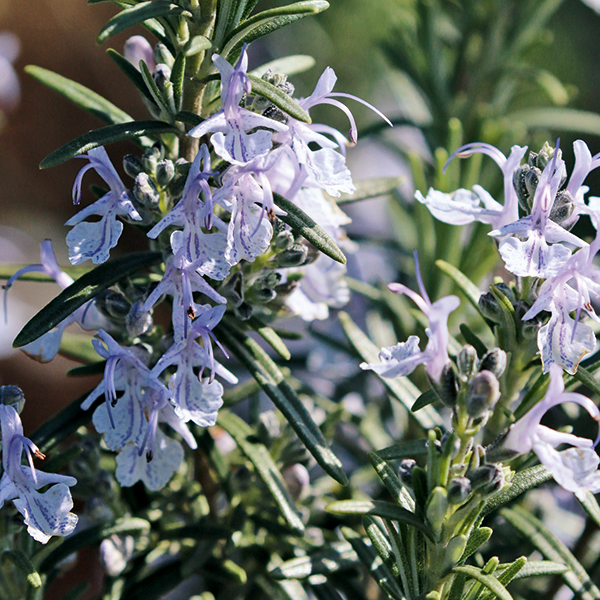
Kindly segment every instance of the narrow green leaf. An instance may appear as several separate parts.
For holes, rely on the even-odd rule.
[[[527,564],[527,557],[522,556],[506,567],[500,574],[496,571],[495,575],[500,583],[504,586],[507,586],[519,573]],[[480,600],[493,600],[495,596],[493,593],[488,593],[481,596]]]
[[[146,99],[152,104],[154,104],[154,100],[147,87],[141,75],[140,71],[123,56],[112,48],[110,48],[106,51],[108,55],[135,86]]]
[[[430,389],[420,395],[411,407],[411,412],[416,412],[421,409],[429,405],[434,403],[438,398],[438,396],[434,390]]]
[[[153,76],[145,62],[142,60],[139,64],[140,72],[143,80],[155,103],[159,108],[162,114],[169,119],[172,117],[172,113],[162,93],[154,80]]]
[[[224,343],[245,367],[289,422],[291,426],[321,467],[334,479],[343,485],[347,484],[347,478],[340,461],[331,450],[321,432],[308,411],[277,366],[258,344],[249,337],[241,335],[226,324],[222,322],[219,326],[218,334]]]
[[[15,348],[21,347],[35,340],[53,328],[85,303],[122,279],[160,262],[162,258],[161,252],[141,252],[127,255],[102,264],[85,274],[64,290],[26,324],[13,342]]]
[[[42,587],[42,581],[40,575],[27,555],[22,550],[17,549],[13,550],[5,550],[2,554],[2,560],[11,562],[25,577],[28,583],[31,587],[37,589]]]
[[[346,264],[346,258],[333,239],[311,218],[298,207],[290,201],[275,192],[273,195],[275,204],[287,213],[284,215],[278,215],[280,219],[291,227],[296,232],[300,234],[311,243],[319,250],[334,260],[342,264]]]
[[[270,571],[270,575],[276,579],[304,579],[317,574],[326,575],[350,568],[355,567],[358,561],[358,557],[349,542],[335,542],[310,554],[289,560],[274,568]]]
[[[451,278],[462,292],[463,292],[467,299],[483,318],[485,318],[479,307],[479,299],[482,293],[476,285],[472,282],[458,269],[454,266],[442,260],[437,260],[435,264],[440,270]]]
[[[459,328],[466,342],[471,345],[475,348],[477,353],[480,358],[486,353],[488,349],[478,336],[465,324],[461,324]]]
[[[381,177],[363,180],[355,181],[356,191],[352,194],[343,194],[335,200],[337,204],[347,204],[369,199],[389,195],[399,186],[405,181],[406,177]]]
[[[292,529],[299,534],[304,533],[304,526],[294,502],[288,491],[287,486],[266,447],[256,440],[255,434],[251,427],[236,415],[226,410],[219,411],[217,423],[231,435],[240,449],[250,460],[255,467],[260,477],[272,496],[283,518]]]
[[[510,123],[522,123],[529,129],[548,129],[552,131],[558,131],[584,133],[594,135],[600,135],[600,114],[592,112],[574,109],[564,108],[541,108],[537,107],[534,109],[527,109],[506,115],[505,120]]]
[[[572,589],[575,594],[584,600],[598,600],[600,596],[600,591],[592,581],[584,568],[566,546],[537,519],[522,508],[518,507],[514,509],[503,508],[500,514],[541,552],[544,557],[552,561],[565,564],[569,569],[562,575],[566,584]]]
[[[342,527],[341,531],[344,536],[352,546],[362,563],[364,564],[380,587],[394,600],[404,600],[404,595],[398,584],[394,578],[390,570],[383,562],[381,558],[374,549],[370,540],[364,540],[352,529],[348,527]]]
[[[141,22],[158,17],[169,17],[181,15],[185,13],[185,17],[192,15],[181,7],[166,0],[150,0],[135,5],[122,11],[110,19],[101,29],[96,39],[96,43],[100,44],[110,37]]]
[[[252,86],[252,93],[259,95],[265,98],[284,112],[295,119],[308,124],[312,123],[310,116],[292,97],[274,85],[260,78],[250,75],[249,76]]]
[[[198,115],[192,112],[188,111],[180,111],[173,116],[175,120],[183,123],[191,128],[196,126],[203,122],[203,119]]]
[[[57,92],[81,108],[91,113],[98,118],[106,123],[113,124],[123,123],[133,121],[132,117],[109,101],[90,89],[78,83],[44,68],[32,65],[24,67],[24,71],[38,81]]]
[[[537,465],[515,474],[510,485],[490,498],[484,505],[481,515],[481,519],[488,515],[530,489],[534,488],[551,479],[553,475],[542,465]]]
[[[543,398],[548,388],[550,380],[549,375],[541,372],[523,397],[519,405],[514,412],[515,419],[518,420],[532,408],[539,401]]]
[[[185,45],[183,49],[183,55],[187,58],[195,55],[212,47],[212,43],[210,39],[202,35],[196,35],[189,40]]]
[[[67,373],[67,377],[78,377],[94,375],[100,374],[104,372],[106,361],[99,361],[88,364],[70,369]]]
[[[379,352],[377,348],[352,320],[348,314],[342,311],[337,315],[348,340],[360,357],[367,363],[377,363]],[[421,393],[408,378],[381,378],[381,380],[409,412]],[[432,406],[427,406],[416,413],[410,413],[419,424],[425,429],[431,429],[437,426],[443,426],[443,422],[440,416]]]
[[[183,89],[186,61],[186,57],[183,53],[179,53],[176,58],[171,73],[171,82],[173,86],[173,90],[174,102],[176,111],[179,111],[181,107],[181,102],[183,94]]]
[[[379,477],[394,500],[398,505],[402,506],[408,510],[410,508],[404,505],[404,487],[396,474],[386,461],[382,459],[378,453],[374,452],[369,452],[367,456],[371,464]]]
[[[427,537],[433,541],[433,534],[424,522],[419,519],[415,514],[406,509],[389,502],[366,500],[344,500],[335,502],[326,506],[325,510],[330,513],[341,515],[368,515],[377,516],[399,522],[403,523],[420,531]]]
[[[454,573],[466,575],[468,577],[474,579],[480,583],[494,594],[501,600],[512,600],[512,597],[503,585],[492,575],[483,573],[480,568],[469,565],[464,565],[452,568]]]
[[[584,509],[588,515],[595,523],[600,528],[600,507],[595,497],[592,493],[587,493],[584,500],[579,500]]]
[[[226,41],[222,56],[227,57],[230,52],[244,43],[249,43],[255,40],[307,16],[317,14],[329,8],[329,3],[323,0],[307,0],[261,12],[249,18],[230,33]]]
[[[551,561],[529,561],[519,572],[514,578],[516,580],[537,576],[544,576],[563,575],[569,568],[564,564]]]
[[[155,136],[161,133],[180,133],[178,129],[169,123],[158,121],[131,121],[131,122],[116,124],[89,131],[54,151],[41,161],[40,169],[56,166],[65,162],[76,156],[83,154],[89,150],[97,147],[129,139],[139,138],[145,136]]]
[[[286,57],[268,62],[253,70],[249,74],[259,78],[269,70],[275,73],[283,74],[290,76],[302,73],[314,67],[316,63],[315,59],[311,56],[307,55],[292,55]]]
[[[375,451],[382,460],[389,460],[409,458],[427,454],[427,441],[423,439],[406,442],[398,443],[383,449]]]
[[[112,535],[130,535],[150,532],[150,523],[144,519],[129,517],[124,517],[109,525],[96,525],[74,534],[65,539],[56,549],[41,562],[39,570],[46,573],[52,569],[63,559],[77,551],[85,547],[97,544]],[[35,554],[33,559],[35,563]]]
[[[460,562],[464,562],[467,558],[476,552],[483,544],[489,540],[493,532],[489,527],[483,527],[482,528],[474,529],[470,535],[460,560]]]
[[[291,354],[284,342],[274,329],[261,323],[258,319],[253,317],[247,321],[247,322],[280,356],[286,360],[291,360]]]
[[[380,527],[373,517],[367,516],[363,516],[363,526],[373,546],[385,564],[391,572],[397,581],[400,581],[400,571],[390,540]]]

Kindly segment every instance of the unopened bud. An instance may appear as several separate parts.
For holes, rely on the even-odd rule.
[[[96,305],[98,309],[106,315],[120,321],[124,321],[131,308],[131,305],[127,299],[120,293],[112,290],[107,290],[96,298]]]
[[[412,473],[417,464],[414,459],[403,459],[400,464],[399,469],[399,477],[402,483],[408,487],[412,487]]]
[[[154,174],[156,170],[157,163],[163,158],[160,148],[154,146],[141,156],[141,161],[145,171],[149,173]]]
[[[509,301],[513,305],[517,302],[517,298],[512,288],[504,282],[499,282],[501,283],[495,284],[495,288],[499,291],[503,293]]]
[[[500,397],[500,388],[498,380],[492,372],[483,370],[478,373],[474,379],[469,395],[466,401],[466,407],[468,415],[472,418],[477,418],[481,416],[488,410],[492,408]]]
[[[473,346],[467,344],[462,349],[458,355],[457,363],[460,375],[468,379],[472,378],[476,374],[478,359],[477,352]]]
[[[274,288],[280,284],[282,279],[282,274],[278,272],[274,271],[270,271],[256,278],[254,285],[255,287],[270,288]]]
[[[242,302],[238,307],[234,307],[234,313],[237,318],[243,321],[247,320],[251,318],[253,313],[253,309],[251,305],[247,304],[246,302]]]
[[[274,239],[274,243],[275,247],[279,250],[287,250],[293,245],[295,241],[293,233],[289,230],[285,230],[278,233]]]
[[[443,368],[439,381],[435,381],[429,376],[429,380],[432,387],[440,399],[446,406],[451,407],[455,406],[457,400],[458,388],[456,378],[452,365],[449,361]]]
[[[504,478],[502,470],[498,466],[491,464],[485,464],[475,469],[469,476],[468,476],[471,482],[472,489],[481,493],[489,493],[487,490],[494,488],[498,482],[502,482]]]
[[[479,308],[484,317],[495,323],[500,323],[502,318],[502,311],[496,299],[491,292],[486,292],[480,296],[478,303]]]
[[[167,65],[163,64],[158,64],[153,74],[153,78],[159,90],[164,93],[166,88],[166,84],[170,83],[171,69]]]
[[[575,208],[575,202],[571,194],[565,190],[557,192],[550,214],[549,218],[556,223],[560,225],[560,224],[571,216]]]
[[[130,336],[135,337],[142,335],[148,331],[149,331],[153,324],[153,321],[150,312],[141,311],[143,303],[141,301],[137,301],[131,308],[126,317],[125,323],[127,331]]]
[[[532,167],[528,164],[522,164],[514,171],[513,178],[513,185],[517,195],[520,207],[522,208],[524,212],[529,213],[532,207],[532,199],[525,182],[527,176]]]
[[[168,185],[174,177],[175,173],[175,165],[171,160],[165,159],[157,163],[156,172],[156,179],[159,186],[164,187]]]
[[[308,471],[304,465],[297,463],[286,468],[282,471],[282,475],[287,485],[291,495],[294,500],[298,500],[305,496],[310,488],[310,477]]]
[[[0,404],[7,406],[11,406],[20,414],[24,408],[25,400],[24,394],[19,387],[12,385],[0,386]]]
[[[521,321],[521,332],[524,338],[529,340],[537,338],[538,332],[541,326],[541,322],[537,316],[529,320]]]
[[[525,186],[530,197],[534,197],[541,175],[541,170],[536,167],[531,167],[526,173],[524,179]]]
[[[464,503],[470,495],[472,487],[471,481],[466,477],[456,477],[449,482],[448,487],[448,501],[450,504],[459,505]]]
[[[252,300],[260,304],[265,304],[272,301],[277,297],[277,293],[274,289],[270,288],[258,288],[254,287],[251,292]]]
[[[159,205],[160,201],[160,195],[154,183],[148,174],[143,172],[136,177],[133,192],[135,198],[139,201],[141,205],[155,210]]]
[[[505,370],[507,362],[507,357],[505,352],[499,348],[493,348],[486,353],[482,358],[479,368],[480,371],[489,371],[494,374],[496,378],[501,377]]]
[[[178,158],[174,165],[177,174],[183,175],[187,177],[191,166],[190,162],[183,158]]]
[[[125,155],[123,158],[123,168],[126,174],[132,178],[135,179],[139,173],[143,172],[144,167],[140,158],[134,155]]]
[[[305,262],[308,255],[308,247],[302,244],[297,243],[292,245],[290,248],[276,255],[275,260],[276,264],[281,267],[294,267],[301,266]]]

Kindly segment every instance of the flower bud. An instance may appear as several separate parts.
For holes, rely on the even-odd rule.
[[[257,277],[254,283],[254,287],[269,288],[274,288],[280,284],[282,279],[282,274],[275,271],[271,271]]]
[[[540,169],[536,167],[530,167],[530,169],[526,172],[523,180],[528,193],[531,198],[535,197],[534,196],[542,173]]]
[[[294,244],[288,249],[276,255],[275,260],[276,264],[281,267],[294,267],[301,266],[305,261],[308,255],[308,247],[299,243]]]
[[[293,245],[295,241],[293,233],[289,230],[285,230],[278,233],[274,239],[274,244],[277,250],[287,250]]]
[[[148,173],[154,174],[156,169],[157,163],[163,158],[161,150],[158,146],[155,145],[142,155],[141,160],[144,170]]]
[[[174,177],[175,173],[175,166],[172,160],[164,159],[157,163],[156,172],[156,179],[159,186],[164,187],[168,185]]]
[[[131,308],[131,305],[127,299],[121,293],[111,290],[107,290],[96,297],[96,306],[105,315],[121,321],[124,321]]]
[[[141,205],[155,210],[159,205],[160,201],[160,195],[154,183],[148,174],[143,172],[136,177],[133,191],[134,197],[138,200]]]
[[[484,316],[491,321],[495,323],[500,323],[502,318],[502,311],[496,299],[491,292],[486,292],[480,296],[478,303],[479,308]]]
[[[571,216],[575,208],[575,202],[571,194],[568,191],[564,190],[557,193],[549,216],[550,219],[560,225],[560,224]]]
[[[310,488],[310,477],[308,471],[304,465],[297,463],[286,468],[281,472],[293,499],[297,501],[306,495]]]
[[[178,158],[174,164],[176,173],[187,177],[191,166],[191,163],[184,158]]]
[[[414,459],[403,459],[400,464],[399,469],[399,477],[402,483],[408,487],[412,487],[412,473],[417,464]]]
[[[142,162],[138,156],[132,155],[125,155],[123,158],[123,168],[126,174],[134,180],[144,169]]]
[[[125,323],[128,334],[132,337],[136,337],[142,335],[151,329],[153,322],[150,312],[146,312],[141,310],[143,303],[140,301],[136,301],[132,306],[126,317]]]
[[[500,397],[500,388],[498,380],[492,372],[484,370],[478,373],[475,377],[466,401],[466,408],[468,415],[472,418],[476,418],[480,417],[488,410],[492,408]]]
[[[504,282],[499,282],[501,283],[495,284],[496,289],[502,292],[506,296],[510,303],[514,305],[518,301],[512,288]]]
[[[499,348],[493,348],[486,353],[482,358],[479,367],[479,371],[489,371],[494,374],[496,378],[501,377],[506,367],[507,361],[507,357],[505,352]]]
[[[514,171],[513,178],[513,185],[517,195],[520,207],[527,213],[531,212],[532,203],[532,199],[524,180],[531,169],[531,165],[527,164],[522,164]]]
[[[456,477],[449,482],[448,487],[448,503],[455,505],[460,505],[464,503],[470,495],[472,487],[471,481],[466,477]]]
[[[164,95],[167,89],[167,85],[170,83],[171,69],[167,65],[163,64],[159,64],[156,68],[153,77],[155,84]]]
[[[243,301],[238,307],[234,306],[234,313],[237,318],[243,321],[247,320],[251,318],[253,313],[253,309],[251,305]]]
[[[13,407],[20,415],[24,407],[25,403],[25,398],[23,392],[19,387],[12,385],[0,386],[0,404]]]
[[[251,300],[256,302],[260,304],[264,304],[268,303],[272,301],[277,297],[277,293],[274,289],[270,288],[257,287],[253,287],[251,293]]]
[[[468,344],[463,347],[458,356],[457,363],[460,375],[468,379],[472,378],[475,374],[477,370],[478,359],[476,349],[472,346]]]
[[[485,464],[475,469],[471,474],[467,475],[471,482],[472,489],[482,494],[488,494],[490,489],[493,489],[497,486],[498,482],[503,482],[504,478],[503,472],[497,465],[491,464]]]

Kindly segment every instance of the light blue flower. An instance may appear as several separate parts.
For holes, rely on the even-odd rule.
[[[214,54],[211,58],[221,74],[221,93],[222,109],[188,132],[193,137],[201,137],[212,132],[211,141],[216,154],[231,164],[245,164],[257,157],[266,154],[272,147],[272,131],[284,132],[289,128],[285,125],[241,107],[240,102],[243,95],[251,93],[251,84],[246,72],[249,64],[245,44],[237,64],[233,67],[221,56]],[[245,133],[254,129],[253,133]]]
[[[564,391],[563,370],[555,364],[550,367],[550,383],[544,399],[540,402],[511,427],[503,443],[504,447],[520,454],[535,452],[542,464],[549,470],[556,481],[564,488],[574,493],[583,500],[586,494],[600,492],[600,473],[597,468],[600,461],[594,449],[596,444],[591,439],[578,437],[572,434],[555,431],[541,424],[542,419],[548,410],[562,403],[571,402],[578,404],[584,408],[594,420],[600,423],[600,409],[588,398],[578,393],[568,393]],[[562,444],[570,444],[572,448],[560,452],[555,449]]]
[[[64,329],[70,324],[75,322],[85,330],[95,330],[109,325],[108,321],[100,314],[93,301],[89,301],[82,306],[51,330],[37,339],[21,348],[27,355],[42,363],[51,361],[59,350]],[[59,267],[50,240],[45,240],[41,245],[40,255],[41,259],[41,264],[30,265],[19,270],[10,277],[5,286],[4,301],[5,320],[7,316],[7,297],[9,288],[24,274],[32,272],[42,272],[53,278],[63,289],[73,284],[73,279]]]
[[[400,343],[395,346],[382,349],[379,355],[380,363],[361,363],[360,368],[367,370],[373,370],[383,377],[389,378],[408,375],[420,364],[424,364],[428,375],[435,383],[440,382],[443,370],[450,361],[447,350],[449,335],[447,322],[450,313],[459,307],[460,301],[456,296],[449,296],[442,298],[434,303],[431,302],[424,287],[415,252],[415,261],[417,280],[421,294],[420,296],[402,284],[394,283],[388,285],[389,289],[394,292],[404,294],[411,298],[428,319],[430,327],[425,331],[429,340],[424,351],[419,350],[419,338],[411,335],[405,343]]]
[[[0,484],[0,509],[5,501],[12,500],[18,511],[22,514],[29,533],[34,539],[44,544],[54,535],[65,536],[73,531],[77,523],[77,516],[70,511],[74,504],[68,487],[76,484],[75,478],[63,475],[42,472],[34,468],[33,454],[40,458],[45,458],[36,445],[23,435],[23,429],[18,413],[12,406],[0,405],[0,419],[2,434],[2,463],[4,471]],[[25,451],[29,466],[21,465],[23,451]],[[54,484],[44,492],[37,491],[50,484]]]
[[[69,247],[70,261],[74,264],[78,264],[90,258],[94,264],[104,263],[109,257],[109,250],[115,247],[122,232],[123,224],[115,218],[125,215],[134,220],[141,220],[141,217],[132,204],[129,193],[109,159],[104,147],[97,147],[78,157],[90,160],[89,164],[83,167],[77,175],[73,189],[73,204],[79,204],[81,197],[81,186],[84,173],[93,168],[109,186],[109,191],[97,201],[79,212],[67,221],[66,225],[75,226],[67,235],[66,240]],[[93,215],[100,216],[100,220],[92,222],[85,221],[86,218]]]

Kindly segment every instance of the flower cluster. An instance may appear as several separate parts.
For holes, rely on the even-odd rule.
[[[124,159],[125,172],[136,180],[132,191],[125,186],[103,147],[94,148],[81,157],[89,162],[78,173],[73,188],[73,202],[80,203],[83,176],[92,169],[105,181],[108,191],[67,221],[70,262],[76,265],[89,260],[96,265],[105,262],[122,234],[124,221],[144,227],[154,246],[164,251],[164,273],[156,284],[109,291],[84,306],[25,350],[43,361],[51,360],[59,349],[63,329],[73,321],[85,328],[99,330],[93,345],[105,364],[104,379],[80,405],[86,410],[94,406],[93,423],[109,449],[118,453],[116,476],[123,487],[142,481],[149,490],[158,490],[168,482],[183,460],[183,446],[162,431],[165,425],[181,436],[191,449],[197,446],[188,422],[204,427],[214,425],[223,400],[223,381],[234,384],[238,379],[215,359],[215,344],[226,358],[227,353],[213,332],[228,308],[243,319],[271,303],[274,315],[284,309],[307,320],[326,317],[330,306],[341,306],[349,297],[343,278],[345,267],[316,251],[277,217],[286,213],[274,202],[275,193],[287,198],[313,219],[337,242],[344,237],[341,228],[348,220],[328,196],[352,193],[355,189],[345,161],[345,146],[357,140],[355,119],[337,97],[357,98],[332,91],[337,78],[330,67],[323,73],[312,95],[297,102],[305,112],[317,104],[330,104],[343,110],[351,122],[350,140],[326,125],[306,124],[286,114],[264,98],[253,95],[251,81],[247,74],[248,60],[245,46],[234,67],[216,53],[212,59],[221,76],[221,108],[188,132],[201,143],[193,161],[168,159],[163,146],[158,143],[141,158],[129,156]],[[42,246],[42,264],[20,270],[8,281],[7,288],[20,276],[31,271],[43,271],[65,288],[73,280],[59,268],[48,240]],[[134,63],[142,59],[154,74],[168,71],[144,39],[137,37],[127,42],[126,57]],[[167,298],[172,302],[170,333],[153,326],[153,310]],[[263,78],[291,97],[293,88],[284,77],[268,72]]]

